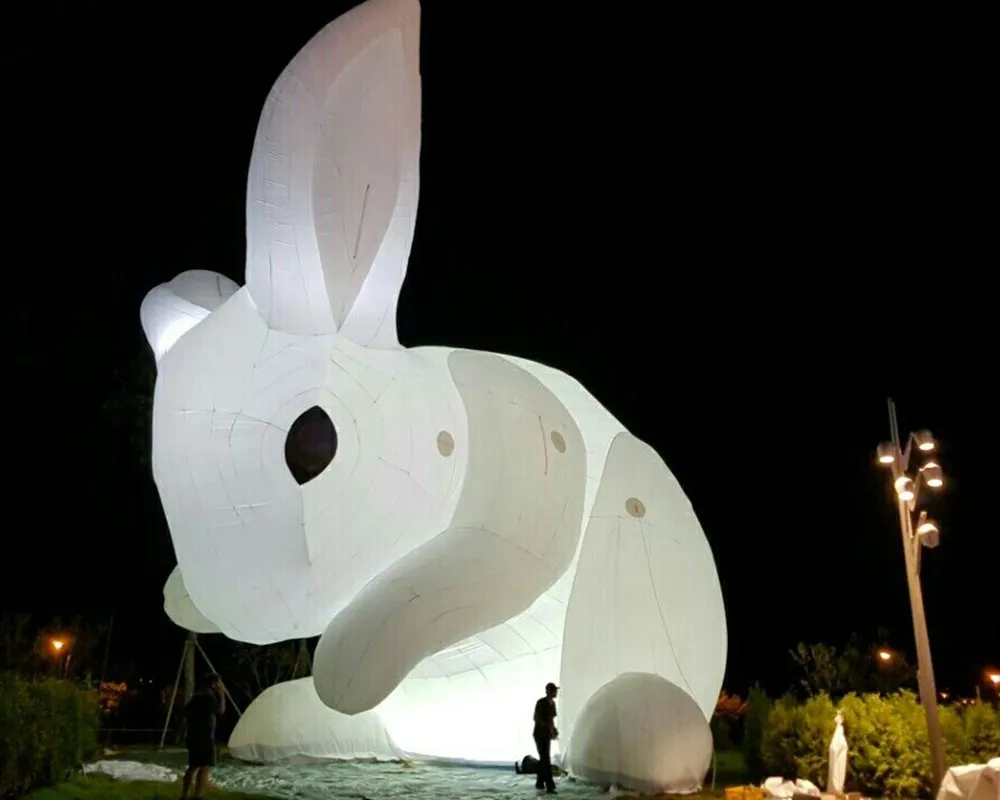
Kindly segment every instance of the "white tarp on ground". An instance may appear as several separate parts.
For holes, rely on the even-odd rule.
[[[386,732],[384,725],[376,713],[370,712],[349,716],[325,707],[317,695],[311,677],[272,686],[255,699],[240,719],[228,741],[231,755],[241,760],[258,763],[270,763],[287,760],[401,760],[403,755]]]
[[[142,763],[133,761],[103,760],[96,763],[83,766],[83,774],[104,774],[117,780],[128,781],[146,781],[170,783],[175,781],[179,778],[174,771],[166,767],[154,764]]]
[[[937,795],[937,800],[998,800],[1000,796],[1000,756],[984,764],[955,766],[948,770]]]

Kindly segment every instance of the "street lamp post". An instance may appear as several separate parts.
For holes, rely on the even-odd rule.
[[[59,637],[52,637],[48,642],[53,654],[55,668],[57,675],[61,668],[64,675],[68,674],[69,662],[71,658],[70,643],[67,639]]]
[[[909,434],[905,446],[901,445],[894,402],[888,399],[891,440],[878,446],[878,463],[890,471],[898,511],[913,622],[918,663],[918,684],[927,722],[935,794],[943,781],[946,768],[942,733],[938,716],[937,696],[920,579],[921,551],[923,547],[934,548],[939,544],[939,529],[936,523],[927,517],[925,510],[917,511],[921,491],[924,487],[934,490],[943,487],[943,474],[939,464],[929,457],[914,474],[910,474],[910,464],[915,447],[919,455],[931,456],[937,446],[930,432],[924,431]]]
[[[986,672],[986,678],[990,683],[998,699],[1000,699],[1000,671],[995,671],[991,670]]]

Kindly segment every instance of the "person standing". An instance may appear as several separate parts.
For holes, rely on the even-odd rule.
[[[548,794],[556,794],[551,761],[551,744],[558,736],[558,731],[555,725],[555,718],[557,714],[555,702],[559,689],[555,684],[550,682],[545,686],[545,696],[536,701],[534,713],[534,727],[533,736],[539,756],[539,763],[536,781],[536,789],[545,789]]]
[[[215,764],[215,737],[217,716],[224,714],[226,709],[225,690],[219,675],[213,673],[206,676],[199,691],[194,694],[184,709],[187,730],[186,737],[189,765],[183,779],[182,800],[187,799],[193,782],[195,788],[190,800],[201,800],[207,788],[211,769]]]

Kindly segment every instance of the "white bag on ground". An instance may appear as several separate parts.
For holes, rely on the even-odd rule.
[[[764,781],[763,787],[767,796],[776,800],[789,800],[797,794],[803,794],[820,797],[822,792],[816,786],[807,780],[786,780],[781,777],[770,777]]]

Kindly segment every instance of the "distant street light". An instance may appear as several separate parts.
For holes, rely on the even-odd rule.
[[[892,655],[891,651],[884,649],[880,649],[877,654],[879,659],[884,662],[888,662],[892,660],[893,655]]]
[[[68,671],[69,664],[71,657],[71,641],[64,637],[54,636],[49,638],[48,643],[53,655],[56,671],[61,667],[65,675]]]
[[[917,511],[922,489],[939,490],[944,484],[943,470],[936,461],[926,460],[913,475],[909,465],[915,446],[921,455],[933,453],[938,446],[930,431],[923,430],[910,434],[903,448],[899,434],[895,406],[890,398],[888,405],[891,440],[878,445],[877,463],[890,471],[899,516],[918,660],[918,680],[921,699],[926,715],[934,782],[933,793],[937,792],[944,778],[946,767],[942,733],[938,716],[937,698],[920,579],[921,552],[923,547],[933,548],[939,545],[940,531],[937,523],[928,518],[925,510]],[[880,650],[879,659],[887,660]]]

